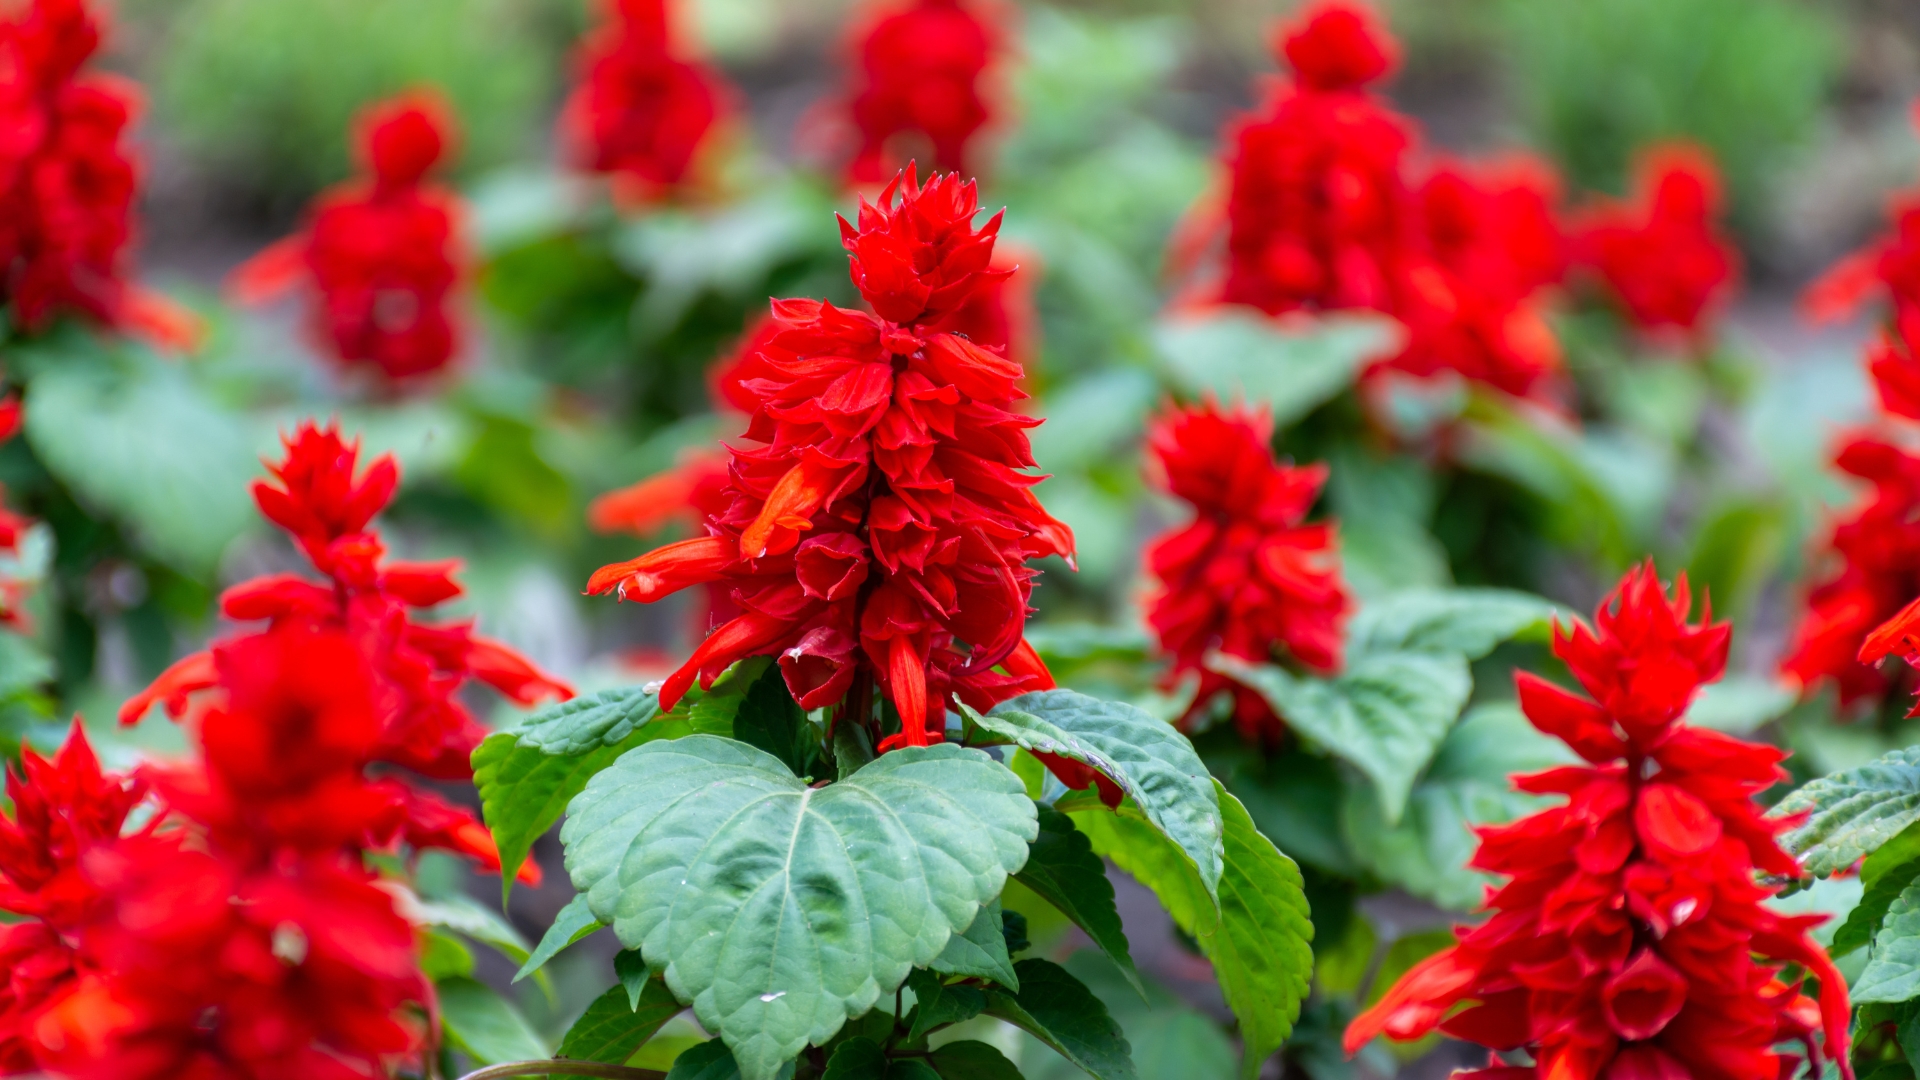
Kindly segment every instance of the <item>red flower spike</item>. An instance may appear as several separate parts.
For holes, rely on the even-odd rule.
[[[460,221],[463,211],[457,197],[427,179],[455,140],[453,115],[437,98],[416,93],[371,106],[356,123],[358,156],[366,176],[326,191],[311,207],[305,231],[272,245],[234,271],[227,285],[237,301],[256,304],[302,284],[308,294],[309,332],[318,347],[344,369],[369,371],[392,384],[428,376],[447,368],[459,351],[460,336],[454,312],[466,270]]]
[[[1644,331],[1675,330],[1700,334],[1737,285],[1740,265],[1736,248],[1718,227],[1722,201],[1719,175],[1711,157],[1701,148],[1682,144],[1657,148],[1644,156],[1637,168],[1634,200],[1629,204],[1602,203],[1588,210],[1574,226],[1577,260],[1591,269],[1635,326]]]
[[[978,206],[973,184],[937,174],[921,184],[910,169],[841,228],[854,279],[878,315],[809,300],[774,301],[771,327],[754,333],[726,396],[753,404],[742,446],[730,448],[725,501],[705,516],[708,536],[679,542],[596,572],[587,591],[650,601],[694,585],[705,586],[728,617],[662,685],[663,704],[749,655],[777,656],[791,694],[807,708],[822,708],[877,687],[893,702],[903,727],[882,740],[886,748],[939,741],[943,717],[955,697],[981,708],[1033,687],[1038,679],[1020,645],[1036,557],[1072,555],[1071,531],[1045,514],[1028,489],[1038,481],[1024,431],[1036,423],[1011,411],[1023,373],[1017,363],[948,331],[945,323],[977,291],[1006,275],[991,268],[997,220],[975,228]],[[845,707],[864,723],[868,703],[854,700]]]
[[[1331,0],[1313,6],[1294,23],[1282,29],[1277,48],[1294,70],[1302,86],[1325,91],[1355,89],[1384,78],[1398,65],[1399,48],[1368,8],[1341,0]]]
[[[601,24],[581,46],[576,61],[581,79],[563,108],[560,120],[561,135],[577,163],[593,172],[611,175],[637,198],[655,197],[684,184],[716,126],[728,112],[728,90],[713,70],[682,55],[670,30],[667,0],[603,0]]]
[[[1489,894],[1485,921],[1455,929],[1456,943],[1413,968],[1347,1028],[1345,1043],[1351,1053],[1379,1034],[1414,1040],[1437,1028],[1501,1051],[1524,1051],[1534,1066],[1495,1066],[1467,1075],[1495,1080],[1679,1080],[1684,1077],[1766,1080],[1792,1075],[1799,1062],[1775,1050],[1782,1041],[1801,1041],[1817,1072],[1824,1054],[1850,1079],[1846,985],[1807,932],[1820,918],[1777,914],[1754,882],[1757,873],[1796,875],[1799,867],[1776,843],[1783,823],[1766,818],[1752,797],[1784,777],[1779,751],[1680,723],[1679,714],[1701,684],[1720,676],[1729,632],[1706,616],[1690,624],[1686,583],[1664,592],[1650,562],[1630,572],[1588,625],[1555,628],[1554,651],[1592,696],[1588,700],[1527,675],[1519,678],[1522,709],[1541,731],[1563,738],[1591,763],[1514,779],[1517,790],[1565,796],[1565,803],[1506,825],[1483,828],[1474,867],[1509,879]],[[1798,964],[1821,982],[1817,1004],[1776,978],[1782,964]]]
[[[1351,606],[1340,574],[1332,527],[1303,524],[1326,479],[1326,466],[1292,467],[1276,463],[1268,444],[1272,424],[1265,413],[1240,408],[1224,411],[1209,401],[1195,408],[1173,410],[1153,423],[1147,443],[1161,486],[1195,508],[1195,520],[1156,539],[1146,551],[1147,566],[1159,586],[1147,616],[1172,664],[1166,678],[1169,686],[1192,672],[1200,675],[1200,689],[1184,721],[1208,707],[1218,691],[1234,693],[1236,722],[1248,739],[1276,739],[1283,729],[1262,697],[1204,666],[1206,655],[1215,650],[1249,661],[1268,662],[1279,652],[1318,671],[1333,671],[1340,666],[1344,620]]]
[[[1920,511],[1920,455],[1877,435],[1856,432],[1845,439],[1834,458],[1838,469],[1871,485],[1865,496],[1851,509],[1835,517],[1822,544],[1822,560],[1826,565],[1807,594],[1805,611],[1780,666],[1781,674],[1808,690],[1830,682],[1837,688],[1842,704],[1878,699],[1889,687],[1888,678],[1869,664],[1862,651],[1869,634],[1899,612],[1920,590],[1920,524],[1914,522]]]
[[[860,142],[847,169],[854,183],[876,183],[901,166],[895,143],[916,137],[930,146],[933,169],[968,176],[978,171],[971,154],[973,140],[993,119],[984,83],[1002,50],[1003,33],[978,0],[908,0],[903,6],[885,13],[856,31],[857,81],[847,108]]]

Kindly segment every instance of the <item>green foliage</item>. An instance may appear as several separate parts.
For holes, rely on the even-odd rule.
[[[557,914],[554,921],[514,977],[515,982],[536,972],[563,949],[602,928],[602,924],[593,916],[584,895],[575,895]]]
[[[984,905],[966,929],[950,937],[944,949],[927,966],[935,972],[950,976],[985,978],[1012,989],[1019,989],[1003,928],[999,900],[993,900]]]
[[[916,1005],[911,1017],[907,1038],[909,1043],[917,1043],[936,1028],[966,1021],[980,1014],[986,1007],[986,993],[979,987],[957,983],[948,984],[936,974],[925,971],[916,971],[908,977],[907,986],[915,995]],[[1007,974],[1018,983],[1009,964]]]
[[[684,1008],[660,980],[651,980],[646,983],[637,1003],[630,1000],[626,986],[614,986],[592,1002],[584,1013],[565,1033],[556,1056],[577,1060],[623,1065],[669,1019]]]
[[[189,0],[171,10],[154,85],[161,122],[191,149],[208,174],[285,208],[350,173],[349,124],[361,106],[404,90],[430,85],[448,97],[463,123],[462,167],[477,172],[530,148],[530,129],[559,65],[528,30],[534,6],[522,0],[412,0],[398,4],[375,0]]]
[[[1863,888],[1861,898],[1835,933],[1829,951],[1832,956],[1840,956],[1872,942],[1892,904],[1920,874],[1920,826],[1911,826],[1868,856],[1861,868],[1860,877]]]
[[[1024,694],[1001,703],[984,716],[968,710],[968,721],[1031,752],[1053,753],[1092,766],[1119,786],[1147,820],[1183,850],[1212,894],[1221,874],[1221,825],[1211,779],[1188,740],[1171,726],[1131,705],[1100,700],[1065,689]]]
[[[1036,830],[1034,808],[1017,778],[982,752],[949,744],[898,750],[823,788],[811,789],[776,758],[744,744],[706,735],[640,745],[595,777],[572,803],[562,834],[569,872],[597,918],[612,925],[625,946],[640,949],[706,1027],[727,1040],[747,1080],[766,1080],[809,1043],[819,1045],[903,982],[911,968],[932,962],[1022,865]]]
[[[1889,906],[1879,931],[1875,934],[1873,955],[1866,967],[1855,981],[1850,992],[1854,1003],[1897,1003],[1920,997],[1920,883],[1909,883]]]
[[[805,711],[791,698],[779,665],[768,665],[759,678],[752,683],[733,718],[732,737],[776,756],[795,776],[810,780],[819,772],[822,761],[820,733],[808,719]]]
[[[1039,833],[1031,846],[1028,860],[1015,878],[1065,915],[1111,958],[1136,992],[1146,993],[1133,961],[1116,906],[1114,890],[1105,873],[1105,863],[1093,852],[1091,842],[1075,828],[1070,816],[1042,806],[1038,811]]]
[[[1396,352],[1400,328],[1389,320],[1373,316],[1351,315],[1327,316],[1305,327],[1289,327],[1256,314],[1223,309],[1205,314],[1172,316],[1157,327],[1154,339],[1171,380],[1190,395],[1210,394],[1220,401],[1244,401],[1269,408],[1277,426],[1289,425],[1351,385],[1367,361]]]
[[[450,1042],[482,1065],[547,1057],[547,1047],[518,1008],[485,985],[470,978],[455,978],[440,982],[436,987],[443,1026]]]
[[[1867,765],[1819,778],[1789,794],[1776,808],[1775,815],[1809,814],[1804,822],[1782,835],[1782,846],[1799,857],[1805,873],[1823,877],[1849,866],[1920,820],[1920,747],[1896,750]]]
[[[1759,224],[1771,186],[1811,134],[1842,52],[1834,21],[1819,5],[1788,0],[1505,0],[1501,52],[1514,78],[1514,94],[1535,144],[1549,149],[1579,187],[1621,192],[1633,151],[1659,140],[1687,137],[1709,147],[1726,172],[1740,220],[1749,227]]]
[[[1020,1080],[1021,1074],[1015,1065],[992,1045],[974,1040],[960,1040],[943,1045],[930,1053],[928,1061],[935,1073],[944,1080]]]
[[[1098,1080],[1133,1080],[1137,1075],[1127,1039],[1104,1005],[1084,984],[1058,965],[1046,960],[1026,959],[1014,965],[1022,987],[1016,995],[990,988],[985,1012],[1028,1032]]]

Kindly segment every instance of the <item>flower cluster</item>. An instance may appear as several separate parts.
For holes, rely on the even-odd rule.
[[[999,29],[985,16],[979,0],[908,0],[907,6],[884,13],[856,32],[857,79],[848,108],[859,142],[847,170],[855,183],[878,183],[899,167],[906,144],[930,154],[933,168],[969,175],[978,170],[969,153],[971,142],[993,116],[982,84],[1002,47]]]
[[[1332,525],[1303,523],[1327,478],[1326,466],[1292,467],[1276,463],[1269,446],[1272,425],[1266,415],[1242,409],[1223,411],[1208,401],[1197,407],[1175,410],[1153,423],[1147,443],[1162,487],[1194,508],[1195,520],[1155,540],[1146,552],[1146,566],[1158,585],[1147,617],[1172,665],[1165,678],[1169,685],[1194,672],[1201,680],[1188,717],[1206,709],[1222,691],[1233,695],[1235,723],[1249,740],[1273,741],[1285,730],[1262,696],[1205,667],[1206,656],[1214,651],[1263,664],[1283,657],[1325,673],[1340,666],[1345,618],[1351,606],[1341,578]]]
[[[1591,270],[1633,325],[1646,332],[1673,330],[1695,335],[1704,330],[1711,315],[1726,301],[1739,275],[1739,255],[1717,224],[1722,202],[1718,172],[1711,158],[1701,149],[1687,145],[1669,145],[1646,153],[1637,167],[1634,199],[1629,203],[1602,202],[1586,210],[1571,227],[1579,263]]]
[[[947,329],[973,292],[1007,272],[990,269],[999,216],[979,227],[976,187],[952,175],[930,177],[923,186],[910,168],[841,228],[855,283],[871,313],[804,299],[775,301],[772,326],[750,358],[751,374],[735,383],[753,405],[743,446],[731,447],[725,507],[707,518],[706,533],[599,570],[588,591],[648,602],[701,583],[721,589],[736,614],[714,630],[661,688],[663,706],[677,701],[698,677],[705,684],[741,657],[775,655],[794,698],[807,709],[847,703],[840,716],[868,725],[876,686],[895,707],[899,730],[883,732],[882,748],[940,742],[945,706],[954,696],[978,707],[1050,681],[1022,635],[1034,575],[1027,560],[1048,555],[1072,557],[1072,533],[1045,513],[1029,490],[1037,481],[1024,429],[1037,423],[1012,411],[1022,372],[1017,365]]]
[[[398,778],[390,765],[442,777],[466,775],[465,759],[479,732],[455,696],[471,675],[522,701],[570,693],[504,647],[474,636],[466,625],[426,626],[411,611],[459,596],[449,565],[388,562],[367,524],[392,495],[399,473],[389,458],[356,476],[357,452],[334,432],[304,425],[288,443],[286,458],[254,492],[264,514],[290,533],[327,582],[282,574],[238,586],[222,598],[230,618],[267,621],[266,629],[233,637],[178,664],[121,712],[132,723],[158,700],[176,717],[192,712],[199,755],[192,760],[142,766],[131,778],[103,773],[78,726],[51,763],[28,751],[9,785],[14,817],[0,820],[0,908],[27,918],[0,934],[10,976],[0,994],[0,1067],[76,1078],[365,1078],[418,1056],[433,991],[418,969],[414,929],[397,905],[400,889],[367,869],[365,853],[406,845],[456,850],[498,868],[491,840],[473,816]],[[127,832],[129,812],[149,800],[146,825]]]
[[[671,35],[666,0],[605,0],[602,25],[582,44],[577,61],[581,79],[565,105],[560,119],[562,135],[576,159],[590,171],[612,175],[642,197],[677,187],[685,181],[710,133],[726,111],[726,91],[715,72],[680,54]]]
[[[1518,790],[1567,801],[1508,825],[1483,828],[1473,867],[1508,878],[1488,896],[1486,921],[1454,931],[1458,942],[1414,967],[1345,1033],[1349,1052],[1381,1033],[1410,1040],[1434,1029],[1497,1050],[1529,1053],[1531,1065],[1492,1064],[1465,1076],[1499,1080],[1688,1076],[1716,1080],[1768,1080],[1793,1073],[1777,1044],[1800,1041],[1817,1076],[1823,1050],[1847,1077],[1848,1007],[1845,982],[1806,931],[1824,916],[1785,916],[1768,908],[1754,872],[1796,876],[1800,869],[1775,841],[1784,824],[1764,818],[1752,796],[1785,777],[1778,750],[1686,725],[1679,719],[1700,685],[1722,674],[1730,635],[1726,624],[1686,622],[1691,600],[1683,577],[1668,597],[1650,564],[1634,569],[1597,611],[1594,626],[1556,627],[1553,646],[1588,696],[1523,673],[1517,677],[1521,707],[1536,728],[1567,743],[1586,763],[1513,778]],[[1818,1005],[1781,976],[1788,962],[1819,981]]]
[[[323,194],[313,207],[305,230],[268,247],[235,271],[230,285],[241,302],[262,302],[304,282],[309,290],[310,332],[319,347],[345,368],[368,368],[387,380],[402,381],[432,374],[446,367],[458,353],[459,333],[453,308],[464,271],[459,226],[461,207],[455,195],[427,180],[455,137],[451,115],[431,97],[410,95],[375,105],[358,122],[359,157],[367,175]]]
[[[0,573],[0,629],[21,627],[24,617],[22,607],[25,597],[26,583],[8,574]],[[9,509],[0,501],[0,557],[16,561],[21,554],[21,545],[31,524],[30,520]],[[22,418],[22,405],[16,396],[0,397],[0,444],[4,444],[18,432]],[[0,486],[0,500],[4,499],[5,489]]]
[[[61,315],[79,315],[104,325],[136,328],[173,342],[191,334],[180,316],[127,282],[137,170],[124,138],[140,101],[138,91],[126,81],[85,69],[101,41],[100,25],[84,0],[32,0],[10,6],[0,21],[0,127],[9,133],[0,143],[0,291],[18,324],[29,330],[41,330]]]

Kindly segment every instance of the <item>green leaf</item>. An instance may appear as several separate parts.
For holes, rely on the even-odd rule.
[[[640,1000],[648,987],[652,985],[651,970],[640,953],[635,950],[624,949],[615,954],[614,965],[616,976],[628,994],[631,1007],[638,1010]]]
[[[1854,983],[1850,993],[1854,1004],[1904,1002],[1920,996],[1920,881],[1908,885],[1892,903],[1874,940],[1873,955]]]
[[[971,721],[1029,751],[1057,754],[1092,766],[1117,784],[1155,827],[1180,846],[1197,867],[1211,894],[1220,877],[1221,826],[1220,810],[1211,777],[1189,741],[1171,725],[1129,704],[1099,700],[1070,690],[1051,690],[1024,694],[1001,703],[985,715],[966,711]]]
[[[996,1048],[990,1044],[974,1040],[961,1040],[943,1045],[929,1055],[928,1062],[941,1080],[1023,1080],[1017,1067]]]
[[[1920,872],[1920,822],[1903,831],[1867,857],[1861,868],[1860,878],[1863,889],[1861,898],[1848,914],[1846,920],[1835,932],[1828,954],[1838,957],[1868,944],[1872,941],[1892,903]]]
[[[659,712],[657,691],[644,687],[619,688],[579,697],[537,711],[517,732],[490,734],[473,753],[474,781],[481,797],[482,815],[500,850],[503,904],[509,895],[517,872],[537,839],[549,830],[590,779],[636,745],[698,733],[723,734],[731,730],[731,715],[720,717],[719,701],[736,705],[746,691],[732,693],[717,680],[713,693],[700,697],[697,686],[670,715]],[[709,696],[718,699],[701,711]]]
[[[417,924],[443,927],[490,946],[512,960],[524,963],[530,959],[531,947],[519,931],[498,914],[463,894],[454,894],[432,900],[416,900],[403,906],[405,913]]]
[[[1015,877],[1065,915],[1113,960],[1130,984],[1142,995],[1146,994],[1130,952],[1104,862],[1093,852],[1091,842],[1075,828],[1071,817],[1048,808],[1038,810],[1039,834],[1032,844],[1028,861]]]
[[[451,978],[471,976],[475,959],[467,946],[459,938],[428,930],[422,934],[422,951],[419,964],[422,975],[430,980],[437,981]]]
[[[1327,679],[1299,676],[1271,664],[1254,664],[1218,652],[1208,657],[1208,666],[1260,693],[1291,728],[1328,752],[1352,764],[1373,781],[1382,812],[1390,825],[1400,819],[1413,783],[1432,758],[1473,690],[1468,662],[1457,652],[1361,652],[1338,677]]]
[[[630,1004],[628,988],[615,986],[596,998],[563,1037],[556,1056],[576,1060],[622,1065],[670,1019],[684,1008],[661,982],[653,980],[646,984],[638,1005]]]
[[[1815,779],[1784,798],[1772,812],[1775,817],[1806,813],[1808,819],[1782,835],[1782,846],[1799,857],[1805,873],[1822,877],[1848,867],[1920,819],[1920,746],[1896,750],[1867,765]]]
[[[1046,960],[1026,959],[1015,964],[1022,988],[1017,996],[994,990],[987,991],[987,1013],[1027,1031],[1098,1080],[1134,1080],[1136,1073],[1128,1042],[1104,1004],[1076,978],[1060,966]]]
[[[835,1047],[820,1080],[886,1080],[888,1073],[888,1063],[885,1051],[879,1043],[864,1037],[854,1037],[846,1040]]]
[[[1034,806],[1016,777],[981,751],[950,744],[900,749],[825,787],[811,789],[773,756],[733,740],[696,735],[638,746],[597,776],[573,802],[562,835],[568,869],[597,918],[610,923],[624,946],[639,949],[707,1029],[726,1039],[747,1080],[766,1080],[810,1043],[819,1045],[943,951],[954,933],[965,930],[1023,862],[1037,829]]]
[[[943,975],[987,978],[1017,991],[1018,984],[1003,932],[999,900],[995,899],[984,905],[966,930],[950,937],[945,948],[927,966]]]
[[[1226,862],[1215,913],[1188,860],[1158,837],[1134,814],[1088,811],[1074,814],[1076,824],[1092,838],[1095,847],[1154,891],[1177,924],[1194,938],[1212,964],[1229,1006],[1239,1019],[1247,1049],[1242,1072],[1250,1078],[1286,1038],[1308,991],[1312,969],[1312,927],[1298,867],[1258,832],[1240,802],[1222,788],[1218,791],[1226,823]]]
[[[517,982],[538,970],[565,948],[602,928],[602,924],[593,916],[583,895],[575,895],[557,914],[553,923],[516,973],[512,981]]]
[[[440,982],[437,987],[441,1016],[448,1037],[453,1044],[483,1065],[544,1058],[549,1055],[545,1043],[533,1030],[519,1009],[486,986],[470,978],[457,978]]]
[[[908,1043],[917,1043],[935,1028],[972,1019],[984,1010],[986,1003],[985,992],[979,988],[962,984],[948,985],[935,973],[917,969],[908,977],[907,984],[914,994],[916,1002],[907,1039]]]
[[[1472,660],[1484,656],[1500,643],[1530,630],[1545,630],[1555,610],[1549,602],[1530,594],[1491,587],[1408,590],[1360,607],[1349,628],[1349,653],[1352,658],[1371,653],[1410,652],[1454,653]]]
[[[1800,695],[1773,679],[1759,676],[1732,674],[1701,688],[1683,717],[1686,723],[1737,735],[1746,735],[1763,725],[1782,716],[1798,701]]]
[[[687,1049],[676,1059],[668,1073],[667,1080],[740,1080],[741,1072],[730,1050],[723,1040],[716,1038]],[[791,1077],[794,1068],[789,1062],[780,1077]]]
[[[25,636],[0,628],[0,700],[52,681],[54,670],[51,658],[32,641]]]
[[[142,548],[187,576],[207,580],[230,542],[257,525],[257,513],[248,492],[248,481],[261,473],[257,455],[267,436],[245,417],[221,407],[193,380],[192,366],[169,361],[138,345],[78,332],[60,336],[60,351],[73,350],[71,355],[41,355],[30,380],[30,406],[24,413],[25,434],[35,453],[85,507],[128,528]]]
[[[733,737],[767,752],[782,761],[797,777],[810,778],[820,771],[820,734],[791,696],[780,668],[770,664],[748,691],[734,719]]]
[[[1196,315],[1185,314],[1164,318],[1154,330],[1154,341],[1172,379],[1191,396],[1210,393],[1221,400],[1244,400],[1269,407],[1276,425],[1283,428],[1351,385],[1361,367],[1369,360],[1396,352],[1402,333],[1397,323],[1377,316],[1331,315],[1300,322],[1282,322],[1245,309],[1220,308]]]

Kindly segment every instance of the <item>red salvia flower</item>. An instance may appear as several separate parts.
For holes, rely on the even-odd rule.
[[[984,83],[1002,48],[1001,32],[979,0],[908,0],[905,6],[885,11],[856,31],[857,81],[848,108],[860,141],[847,171],[855,183],[879,183],[913,153],[901,153],[903,144],[929,152],[933,169],[970,175],[978,170],[971,154],[973,140],[993,117]]]
[[[1846,440],[1835,457],[1835,467],[1870,484],[1870,491],[1857,506],[1834,521],[1822,548],[1831,567],[1808,592],[1805,610],[1780,671],[1809,689],[1830,681],[1837,688],[1842,704],[1879,697],[1888,689],[1888,678],[1859,658],[1868,635],[1920,593],[1920,463],[1920,457],[1901,445],[1872,434],[1857,433]]]
[[[368,524],[394,495],[400,472],[391,457],[382,457],[361,473],[357,444],[344,442],[335,428],[320,429],[307,422],[286,443],[286,458],[273,468],[275,482],[256,481],[254,493],[263,515],[289,533],[326,582],[285,574],[256,579],[230,588],[221,598],[223,614],[240,621],[266,620],[275,631],[323,630],[348,643],[325,652],[341,659],[322,663],[318,650],[288,644],[285,638],[251,638],[182,659],[121,709],[122,723],[136,723],[157,702],[176,718],[186,714],[192,695],[221,685],[227,689],[226,712],[247,710],[236,698],[246,684],[241,672],[269,666],[265,642],[275,641],[301,665],[337,694],[363,677],[369,686],[373,741],[356,752],[358,767],[385,761],[443,780],[471,778],[470,753],[485,733],[457,697],[467,679],[477,679],[522,705],[571,696],[572,691],[505,645],[473,633],[470,624],[429,625],[416,622],[413,613],[462,596],[454,563],[410,563],[385,560],[383,544]],[[454,847],[497,867],[485,830],[445,828],[443,803],[395,781],[381,789],[398,818],[385,818],[411,842]],[[228,662],[226,656],[241,648],[256,650],[252,660]],[[282,694],[294,683],[282,680],[271,683]],[[349,709],[339,716],[368,719]],[[223,663],[237,674],[223,678]],[[316,656],[299,662],[303,650]]]
[[[1269,446],[1270,418],[1241,408],[1223,412],[1211,402],[1172,412],[1153,424],[1147,443],[1165,489],[1195,508],[1194,521],[1153,541],[1145,559],[1158,587],[1147,616],[1172,664],[1167,682],[1198,672],[1201,683],[1188,717],[1208,707],[1218,692],[1232,692],[1236,723],[1247,738],[1271,741],[1282,733],[1281,723],[1260,695],[1205,667],[1205,657],[1214,650],[1257,663],[1285,657],[1322,673],[1337,669],[1341,662],[1343,626],[1350,604],[1340,573],[1332,525],[1303,522],[1327,477],[1326,466],[1290,467],[1276,462]]]
[[[560,121],[562,134],[576,160],[594,172],[613,175],[640,197],[655,195],[685,182],[713,128],[726,112],[726,91],[716,73],[680,54],[671,32],[666,0],[604,0],[602,25],[583,43],[577,61],[581,80],[565,104]]]
[[[1525,1050],[1533,1065],[1492,1065],[1468,1076],[1491,1080],[1693,1077],[1697,1080],[1771,1080],[1792,1074],[1795,1061],[1773,1049],[1780,1041],[1801,1040],[1817,1076],[1822,1050],[1811,1038],[1815,1026],[1824,1031],[1824,1051],[1847,1077],[1848,1005],[1844,980],[1806,932],[1824,916],[1784,916],[1768,908],[1755,872],[1796,876],[1800,867],[1776,843],[1783,823],[1765,819],[1752,796],[1786,777],[1780,751],[1679,722],[1698,687],[1722,674],[1731,633],[1725,624],[1686,622],[1691,600],[1683,577],[1668,598],[1649,563],[1630,572],[1588,626],[1556,627],[1553,647],[1586,692],[1585,697],[1523,672],[1517,678],[1521,706],[1535,727],[1568,743],[1587,763],[1513,778],[1519,791],[1566,797],[1566,802],[1508,825],[1485,827],[1472,866],[1508,878],[1488,896],[1486,921],[1456,930],[1457,943],[1420,963],[1347,1029],[1349,1052],[1381,1033],[1410,1040],[1435,1029],[1501,1051]],[[1796,964],[1820,982],[1818,1007],[1780,977],[1782,964]]]
[[[1888,204],[1891,233],[1843,259],[1806,290],[1802,303],[1806,315],[1820,323],[1848,316],[1869,298],[1882,297],[1887,301],[1893,341],[1904,347],[1908,356],[1920,340],[1920,189],[1896,194]],[[1916,103],[1913,114],[1916,124],[1920,124],[1920,103]]]
[[[978,228],[975,186],[949,174],[919,184],[911,168],[841,228],[855,283],[874,315],[812,300],[776,300],[773,332],[753,359],[758,374],[738,384],[756,403],[744,438],[755,445],[731,448],[729,506],[707,521],[707,533],[596,572],[588,591],[648,602],[700,583],[722,586],[741,613],[715,629],[661,688],[662,705],[672,707],[697,677],[706,683],[744,656],[777,655],[791,694],[810,710],[844,701],[861,724],[875,685],[893,702],[902,726],[882,748],[940,741],[939,721],[951,696],[981,706],[1035,685],[1044,671],[1022,637],[1036,556],[1072,556],[1071,531],[1045,513],[1029,490],[1036,480],[1024,430],[1037,422],[1010,411],[1019,394],[1020,367],[946,329],[973,292],[1006,272],[990,270],[999,216]]]
[[[1402,175],[1403,160],[1414,139],[1412,127],[1366,88],[1393,70],[1395,46],[1364,8],[1337,0],[1317,5],[1280,33],[1277,50],[1296,73],[1293,83],[1273,85],[1259,114],[1236,121],[1228,133],[1227,262],[1219,300],[1250,305],[1271,314],[1304,308],[1315,310],[1354,308],[1391,310],[1396,265],[1412,231],[1410,199]]]
[[[1700,334],[1737,285],[1739,266],[1738,251],[1717,225],[1723,204],[1718,170],[1705,150],[1687,145],[1667,145],[1644,155],[1637,168],[1634,200],[1629,204],[1603,203],[1588,210],[1574,228],[1577,259],[1592,270],[1629,320],[1643,331],[1672,330]]]
[[[460,333],[454,311],[466,264],[460,225],[462,206],[455,195],[427,179],[455,139],[452,116],[435,98],[411,94],[369,108],[358,121],[359,156],[366,176],[323,193],[312,209],[305,230],[268,247],[235,271],[229,285],[241,302],[263,302],[304,281],[310,293],[309,330],[318,347],[344,367],[370,369],[386,379],[400,382],[443,370],[458,354]]]
[[[1543,313],[1544,289],[1561,278],[1565,263],[1564,244],[1553,212],[1557,183],[1551,168],[1535,159],[1518,158],[1479,169],[1443,162],[1415,193],[1425,243],[1419,252],[1404,255],[1396,277],[1395,312],[1408,328],[1408,344],[1401,354],[1369,372],[1398,371],[1425,378],[1449,371],[1516,396],[1535,394],[1560,370],[1560,349]]]

